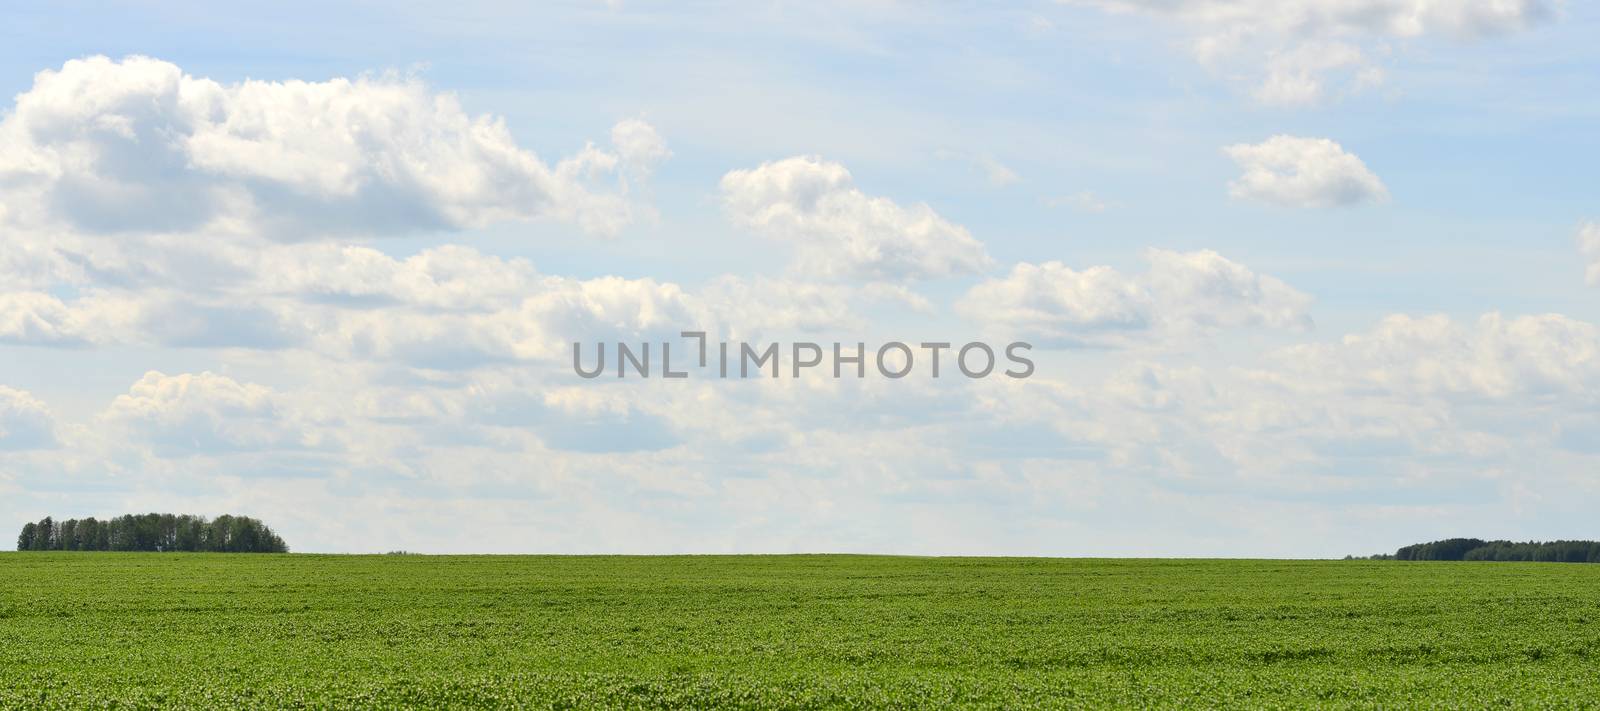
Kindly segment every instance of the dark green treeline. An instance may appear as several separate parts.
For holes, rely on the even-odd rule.
[[[58,522],[49,517],[24,526],[17,540],[17,551],[61,551],[252,552],[287,553],[289,547],[262,521],[249,517],[224,515],[212,520],[199,516],[151,513],[140,515],[125,515],[102,521],[93,518],[71,519]]]
[[[1419,561],[1510,561],[1600,563],[1600,541],[1576,540],[1514,542],[1505,540],[1488,541],[1474,538],[1453,538],[1433,542],[1408,545],[1397,550],[1395,554],[1372,556],[1376,559],[1385,559]]]

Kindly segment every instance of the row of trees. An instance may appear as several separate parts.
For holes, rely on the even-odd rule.
[[[1374,556],[1374,558],[1407,560],[1578,562],[1600,563],[1600,542],[1579,540],[1513,542],[1505,540],[1486,541],[1474,538],[1454,538],[1402,547],[1393,555]]]
[[[261,521],[250,517],[224,515],[212,520],[199,516],[149,513],[141,515],[125,515],[102,521],[93,518],[73,519],[58,522],[49,517],[24,526],[17,540],[17,551],[57,551],[260,552],[284,553],[289,551],[284,541]]]

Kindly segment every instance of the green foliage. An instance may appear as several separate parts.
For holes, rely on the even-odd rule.
[[[922,708],[1241,707],[1306,708],[1578,708],[1600,700],[1600,566],[1312,561],[945,559],[838,556],[550,557],[119,555],[114,554],[0,554],[0,708]]]
[[[125,515],[102,522],[92,517],[81,520],[71,519],[57,524],[49,516],[37,523],[26,523],[18,539],[17,551],[110,551],[287,553],[288,549],[283,540],[261,521],[249,517],[224,515],[210,521],[200,516],[150,513],[142,515]]]
[[[1502,540],[1488,541],[1471,538],[1455,538],[1428,543],[1416,544],[1400,548],[1392,558],[1399,560],[1494,561],[1571,562],[1600,562],[1600,542],[1586,541],[1515,542]]]
[[[36,524],[30,522],[25,524],[19,535],[17,546],[17,551],[25,551],[31,549],[36,533]]]

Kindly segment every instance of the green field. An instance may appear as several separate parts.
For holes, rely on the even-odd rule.
[[[1600,703],[1600,565],[1436,562],[990,559],[829,556],[639,557],[477,557],[78,553],[0,554],[0,706],[38,708],[199,706],[342,707],[735,707],[770,708],[1192,706],[1587,707]]]

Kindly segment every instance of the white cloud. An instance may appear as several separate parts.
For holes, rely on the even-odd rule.
[[[1312,324],[1308,311],[1312,298],[1274,277],[1257,273],[1210,250],[1183,253],[1157,249],[1146,251],[1151,269],[1142,277],[1154,299],[1159,316],[1170,323],[1203,328],[1258,327],[1286,329],[1308,329]]]
[[[1276,135],[1259,144],[1235,144],[1222,149],[1245,172],[1229,184],[1230,194],[1235,198],[1256,200],[1288,207],[1322,208],[1351,205],[1368,201],[1386,201],[1389,193],[1380,179],[1355,155],[1346,151],[1336,142],[1326,139]]]
[[[337,313],[403,309],[420,313],[491,312],[512,309],[553,282],[524,259],[501,259],[460,245],[441,245],[398,259],[370,247],[316,242],[285,244],[249,239],[207,244],[196,240],[145,245],[151,249],[123,263],[119,258],[54,283],[75,285],[75,295],[59,297],[42,291],[0,292],[0,341],[31,345],[76,346],[121,343],[263,347],[305,344],[320,327],[337,321]]]
[[[973,287],[957,307],[970,321],[1006,329],[1021,336],[1046,342],[1089,343],[1106,338],[1108,333],[1143,331],[1151,326],[1152,299],[1148,293],[1131,279],[1105,265],[1076,271],[1058,261],[1036,265],[1024,262],[1016,265],[1006,277],[986,281]]]
[[[1577,235],[1577,243],[1580,254],[1587,262],[1586,277],[1588,285],[1600,285],[1600,223],[1584,223],[1579,229]]]
[[[454,96],[434,92],[415,79],[387,75],[320,82],[248,80],[230,85],[191,76],[172,64],[139,56],[116,61],[94,56],[39,73],[0,125],[0,183],[6,186],[1,213],[14,225],[63,225],[87,233],[195,232],[261,234],[298,241],[331,233],[383,234],[473,227],[508,219],[551,219],[575,223],[592,232],[613,233],[631,219],[630,206],[621,193],[594,181],[626,161],[641,176],[666,155],[664,144],[646,123],[626,120],[614,129],[622,156],[590,147],[552,166],[518,146],[501,120],[467,114]]]
[[[118,296],[104,291],[92,290],[68,302],[44,292],[0,292],[0,343],[73,347],[129,341],[137,330],[136,326],[151,297]]]
[[[82,324],[83,318],[59,299],[46,293],[36,292],[0,293],[0,342],[23,344],[58,345],[80,345],[86,343],[89,335],[88,330]]]
[[[1309,297],[1271,276],[1258,274],[1209,250],[1184,253],[1155,249],[1146,252],[1150,267],[1143,275],[1127,276],[1106,265],[1077,271],[1058,262],[1016,264],[1009,275],[977,284],[957,305],[961,313],[970,320],[1009,335],[1057,345],[1126,345],[1156,336],[1168,337],[1229,327],[1309,328]]]
[[[1365,58],[1359,47],[1343,42],[1310,42],[1272,53],[1266,61],[1267,75],[1260,86],[1255,89],[1254,96],[1265,103],[1287,105],[1317,103],[1323,99],[1325,91],[1324,78],[1327,73],[1341,69],[1360,68],[1355,81],[1355,89],[1382,81],[1382,70],[1376,67],[1365,66]]]
[[[502,259],[462,245],[444,245],[399,258],[368,247],[318,243],[262,244],[215,246],[199,283],[183,281],[189,273],[179,268],[153,285],[114,289],[90,288],[66,299],[43,292],[0,293],[0,344],[83,348],[119,344],[264,350],[300,348],[335,357],[402,362],[432,368],[469,368],[493,363],[546,359],[562,354],[571,341],[675,338],[680,330],[703,330],[726,337],[782,332],[816,332],[863,325],[854,308],[866,303],[890,303],[925,312],[931,308],[925,299],[898,284],[853,285],[761,277],[719,277],[692,291],[670,282],[612,276],[576,279],[539,273],[527,259]],[[215,273],[227,274],[229,278],[212,284]]]
[[[544,360],[552,363],[569,350],[571,341],[661,340],[709,321],[702,303],[675,284],[611,276],[585,280],[545,276],[530,284],[526,296],[510,304],[483,309],[448,312],[410,308],[364,309],[294,307],[307,318],[308,339],[317,351],[338,357],[397,361],[427,368],[457,370],[510,361]]]
[[[1325,97],[1328,79],[1342,77],[1351,92],[1381,82],[1383,72],[1371,56],[1387,51],[1387,42],[1433,35],[1470,39],[1520,32],[1557,15],[1562,0],[1063,0],[1120,13],[1135,13],[1164,18],[1188,27],[1192,33],[1194,55],[1207,64],[1237,57],[1253,74],[1255,66],[1264,66],[1267,74],[1253,93],[1265,103],[1289,105],[1316,103]]]
[[[614,126],[611,132],[611,140],[623,164],[634,175],[642,179],[649,177],[656,167],[672,155],[663,137],[651,125],[640,119],[625,119]]]
[[[117,344],[163,345],[181,347],[217,347],[278,348],[296,343],[298,336],[280,314],[257,303],[199,299],[192,295],[169,290],[149,289],[136,292],[117,290],[92,289],[67,301],[42,292],[0,293],[0,343],[34,346],[77,347]]]
[[[317,449],[330,445],[326,424],[297,409],[287,398],[262,385],[241,382],[213,373],[167,375],[153,370],[134,383],[127,394],[118,396],[102,415],[103,420],[168,453],[178,455],[249,451]]]
[[[924,203],[906,207],[886,198],[867,195],[854,186],[850,173],[840,164],[813,157],[795,157],[763,164],[756,169],[731,171],[720,180],[725,207],[735,223],[795,244],[799,272],[827,278],[859,278],[890,281],[932,278],[981,272],[993,264],[982,244],[963,227],[945,220]]]
[[[1390,315],[1369,332],[1347,335],[1340,343],[1297,346],[1275,354],[1274,359],[1287,372],[1302,374],[1314,383],[1338,383],[1353,390],[1380,388],[1403,398],[1442,396],[1473,398],[1550,397],[1593,403],[1600,394],[1600,332],[1594,325],[1557,314],[1508,318],[1494,312],[1481,316],[1475,325],[1464,326],[1443,315],[1428,316]]]
[[[45,404],[26,392],[0,385],[0,450],[24,450],[52,447],[56,442],[54,418]]]
[[[259,268],[244,287],[249,293],[292,297],[315,302],[341,304],[354,308],[396,305],[445,310],[489,310],[514,305],[538,287],[541,277],[526,259],[502,259],[463,245],[449,245],[427,248],[411,256],[396,258],[366,246],[321,244],[269,245],[238,256],[256,260]]]
[[[50,235],[43,239],[35,239],[13,232],[0,241],[0,284],[4,288],[17,291],[48,288],[57,284],[74,283],[83,283],[87,278],[85,271],[86,264],[69,258],[57,247],[65,240],[59,235]],[[0,213],[0,225],[4,225],[4,216]],[[4,199],[0,198],[0,208]]]

